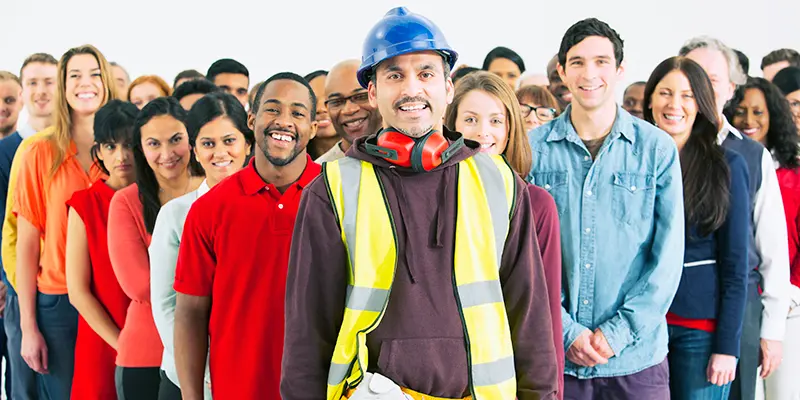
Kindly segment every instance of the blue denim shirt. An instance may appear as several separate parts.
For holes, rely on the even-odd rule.
[[[589,368],[566,362],[566,373],[579,378],[608,377],[630,375],[662,362],[667,355],[668,343],[666,314],[679,285],[683,264],[685,235],[682,178],[677,147],[666,133],[618,107],[616,121],[594,160],[570,122],[571,106],[559,118],[528,133],[534,160],[528,181],[547,190],[555,199],[561,224],[563,280],[562,289],[562,322],[566,350],[584,330],[601,329],[615,355],[607,364]]]

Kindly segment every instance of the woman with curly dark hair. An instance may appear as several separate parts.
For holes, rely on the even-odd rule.
[[[762,143],[772,154],[775,161],[787,222],[791,268],[790,280],[792,284],[790,310],[787,321],[783,352],[784,360],[777,370],[765,380],[765,390],[768,398],[797,398],[800,394],[800,382],[793,376],[800,367],[800,285],[800,210],[800,164],[798,146],[798,132],[791,111],[790,105],[778,87],[763,78],[749,78],[746,84],[738,89],[725,111],[726,115],[741,132]]]

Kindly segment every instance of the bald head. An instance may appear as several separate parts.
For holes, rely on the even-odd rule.
[[[340,62],[329,71],[325,82],[326,104],[333,127],[348,145],[358,137],[375,133],[379,130],[382,124],[382,119],[378,111],[369,104],[367,90],[361,87],[357,79],[357,72],[360,65],[360,60],[354,59]]]

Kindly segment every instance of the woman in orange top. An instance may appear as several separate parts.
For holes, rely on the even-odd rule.
[[[19,180],[14,192],[18,222],[17,263],[17,289],[21,316],[22,344],[22,355],[28,365],[39,374],[43,387],[51,400],[69,400],[73,375],[74,353],[77,331],[78,315],[68,299],[65,269],[65,258],[68,209],[65,204],[76,191],[85,189],[105,175],[92,160],[91,149],[94,143],[93,122],[95,112],[108,101],[115,98],[116,94],[108,63],[100,51],[89,45],[69,49],[59,61],[55,105],[55,123],[41,139],[31,144],[20,159]]]
[[[161,97],[150,102],[141,110],[134,125],[133,149],[137,183],[117,191],[110,204],[108,227],[108,249],[112,265],[122,289],[131,300],[124,326],[119,336],[117,350],[116,386],[118,398],[129,400],[157,400],[161,378],[159,372],[162,359],[163,346],[153,318],[150,291],[150,267],[148,249],[157,216],[162,205],[171,200],[197,189],[204,179],[202,167],[194,158],[185,124],[186,112],[177,100],[171,97]]]

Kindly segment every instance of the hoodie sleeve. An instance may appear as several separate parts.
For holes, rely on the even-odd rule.
[[[516,208],[512,217],[500,267],[500,277],[511,331],[518,390],[517,396],[519,400],[557,399],[558,379],[556,352],[553,343],[553,331],[543,264],[535,229],[534,216],[529,193],[524,182],[517,177],[517,191]]]
[[[293,234],[288,269],[285,308],[285,332],[281,384],[281,397],[285,400],[317,400],[326,398],[327,379],[333,352],[344,314],[347,276],[346,251],[341,239],[341,234],[326,191],[323,179],[317,178],[304,192],[299,206]]]

